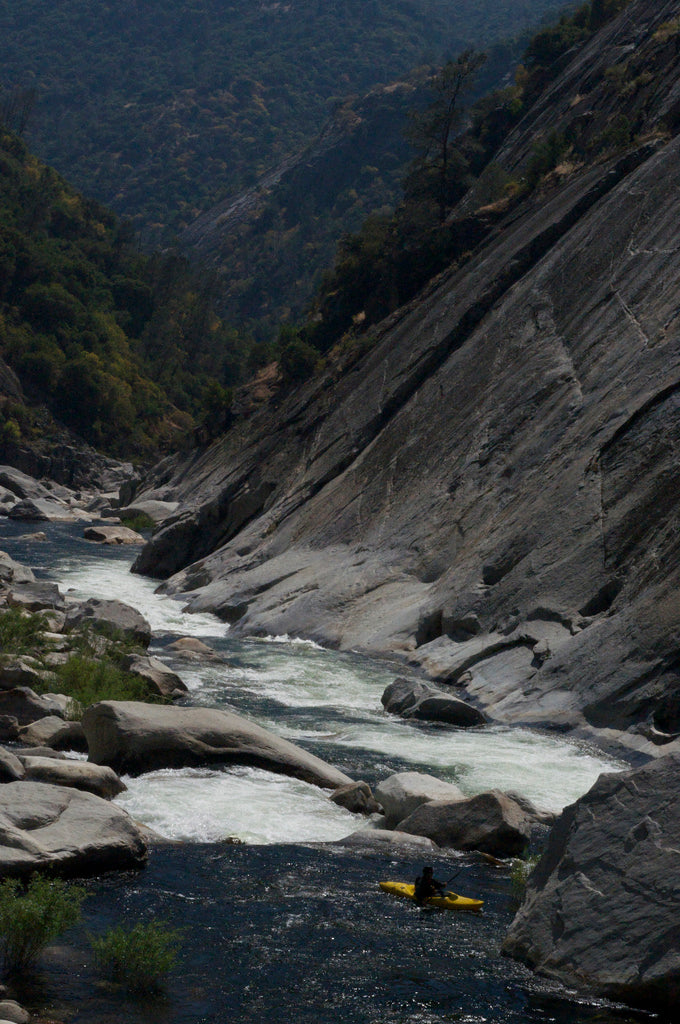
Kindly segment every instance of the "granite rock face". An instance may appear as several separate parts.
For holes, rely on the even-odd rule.
[[[645,86],[644,126],[650,140],[581,167],[573,165],[492,224],[465,264],[444,273],[411,303],[374,329],[375,346],[353,365],[328,373],[241,422],[209,449],[162,464],[141,486],[135,500],[161,494],[179,505],[139,555],[136,570],[164,579],[170,593],[186,593],[191,609],[214,611],[241,632],[303,635],[339,647],[407,656],[423,668],[439,664],[438,682],[454,683],[496,720],[600,733],[612,730],[630,746],[649,755],[680,748],[680,703],[676,700],[680,643],[680,482],[674,457],[680,441],[680,252],[675,231],[680,215],[678,107],[680,100],[680,57],[658,30],[678,15],[677,3],[634,0],[561,73],[507,140],[497,160],[519,177],[538,135],[560,130],[580,110],[604,126],[615,102],[607,88],[606,68],[646,59],[656,85]],[[473,195],[453,217],[475,213]]]
[[[546,852],[529,877],[526,896],[504,942],[503,952],[568,985],[586,986],[599,994],[631,1004],[668,1010],[680,1006],[680,927],[677,920],[680,903],[680,806],[677,796],[680,779],[680,758],[673,756],[659,759],[641,769],[601,776],[585,796],[565,809],[550,834]]]

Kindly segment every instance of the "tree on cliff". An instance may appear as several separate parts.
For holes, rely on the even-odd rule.
[[[431,81],[432,100],[425,110],[413,116],[410,135],[418,153],[412,169],[412,174],[435,199],[440,223],[444,221],[450,205],[451,179],[456,166],[452,158],[453,140],[462,115],[462,98],[472,88],[476,75],[486,59],[486,54],[467,48],[454,60],[449,60]]]

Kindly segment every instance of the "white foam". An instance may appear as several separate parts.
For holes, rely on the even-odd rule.
[[[260,844],[331,841],[342,838],[361,827],[361,820],[329,800],[326,792],[303,782],[257,769],[236,767],[227,770],[203,769],[161,770],[135,778],[124,778],[128,790],[114,801],[127,810],[135,820],[141,821],[167,839],[213,842],[236,838],[244,842]]]

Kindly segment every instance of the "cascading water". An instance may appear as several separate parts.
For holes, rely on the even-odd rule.
[[[47,958],[48,984],[61,988],[75,1024],[103,1024],[123,1017],[134,1024],[152,1020],[170,1024],[237,1024],[271,1019],[319,1024],[434,1024],[441,1021],[498,1024],[537,1022],[621,1024],[640,1017],[607,1004],[578,999],[533,977],[519,965],[499,958],[499,944],[512,916],[508,875],[448,851],[433,860],[440,878],[461,871],[456,888],[486,900],[482,918],[422,914],[415,906],[393,900],[378,890],[378,878],[412,878],[421,865],[411,854],[353,852],[341,846],[312,845],[342,839],[362,823],[313,786],[255,769],[233,767],[155,772],[127,781],[129,789],[117,800],[136,818],[173,842],[154,849],[149,866],[139,875],[91,880],[83,927],[72,936],[72,952]],[[517,790],[547,809],[557,810],[586,791],[601,771],[624,767],[584,747],[540,733],[494,726],[467,731],[398,719],[383,712],[379,696],[400,668],[347,653],[327,652],[305,641],[235,639],[215,616],[185,614],[179,601],[154,593],[154,582],[129,574],[130,551],[93,546],[82,539],[80,528],[50,523],[47,544],[22,540],[26,525],[0,521],[0,546],[75,597],[103,596],[122,600],[140,609],[154,628],[153,654],[171,662],[189,687],[191,701],[242,713],[372,785],[395,771],[418,770],[455,782],[469,794],[492,787]],[[181,976],[170,980],[166,1002],[151,1010],[95,988],[87,956],[87,934],[122,920],[159,917],[186,929]],[[173,658],[166,645],[180,635],[199,636],[224,660],[185,663]]]

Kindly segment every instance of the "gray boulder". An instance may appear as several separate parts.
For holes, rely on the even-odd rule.
[[[457,698],[420,681],[398,678],[386,688],[382,696],[382,703],[386,711],[398,714],[403,717],[442,722],[464,728],[484,724],[487,720],[483,713],[469,704]]]
[[[31,1018],[29,1013],[20,1004],[13,1000],[7,999],[3,999],[0,1003],[0,1024],[28,1024]]]
[[[39,612],[45,610],[62,610],[65,606],[64,599],[57,585],[53,583],[41,581],[13,584],[7,595],[8,605],[32,612]]]
[[[385,853],[391,855],[396,851],[422,856],[435,853],[438,849],[437,845],[427,837],[419,836],[396,830],[365,828],[355,832],[340,840],[335,841],[334,845],[371,853]]]
[[[233,713],[198,707],[181,707],[130,702],[104,701],[86,708],[82,721],[88,744],[90,761],[108,765],[120,774],[137,774],[161,768],[220,763],[251,765],[284,775],[292,776],[322,787],[333,789],[353,782],[349,777],[306,751]]]
[[[497,857],[522,856],[529,841],[535,819],[516,802],[500,791],[492,790],[464,800],[432,801],[421,805],[397,826],[400,830],[429,837],[439,846],[450,847],[465,851],[476,850]]]
[[[108,631],[120,632],[145,646],[149,644],[151,637],[151,628],[148,622],[138,611],[122,602],[115,600],[92,598],[84,602],[72,605],[67,610],[65,628],[71,630],[83,625],[90,626]]]
[[[31,569],[15,561],[5,551],[0,551],[0,584],[7,584],[11,583],[20,584],[24,583],[35,582],[35,577]]]
[[[193,637],[183,637],[171,642],[168,646],[168,650],[177,656],[187,660],[202,661],[207,660],[223,662],[224,660],[214,649],[197,638]]]
[[[45,747],[55,750],[72,750],[82,752],[87,752],[87,744],[83,728],[80,722],[72,721],[66,721],[57,715],[51,714],[19,728],[17,740],[26,746],[34,746]]]
[[[22,780],[25,775],[24,767],[20,759],[10,751],[0,746],[0,782],[3,783]]]
[[[38,869],[69,876],[85,876],[113,870],[127,870],[143,866],[147,856],[146,845],[138,828],[124,811],[100,797],[71,788],[21,780],[0,786],[0,873],[7,875],[27,875]]]
[[[28,687],[16,687],[10,690],[0,689],[0,715],[15,717],[20,727],[24,726],[48,716],[62,717],[60,709],[54,702],[37,694]]]
[[[17,738],[19,730],[19,723],[15,716],[4,714],[0,714],[0,742],[14,741]]]
[[[105,799],[111,799],[127,788],[111,768],[80,761],[47,757],[19,755],[19,759],[24,766],[26,780],[70,787],[95,794]]]
[[[362,780],[351,784],[339,787],[331,794],[331,801],[354,813],[369,815],[380,812],[380,806],[374,798],[369,785]]]
[[[382,805],[388,828],[405,819],[422,804],[437,800],[458,801],[466,798],[458,787],[425,773],[411,772],[403,772],[395,774],[380,782],[375,790],[375,798]]]
[[[543,857],[529,877],[525,898],[503,944],[503,953],[521,960],[539,972],[570,985],[584,986],[606,997],[654,1009],[677,1009],[680,998],[680,931],[677,920],[680,903],[680,757],[673,755],[628,772],[601,775],[587,794],[564,810],[551,832]]]
[[[85,528],[83,535],[85,539],[107,545],[140,545],[145,543],[145,539],[142,535],[131,529],[122,525],[116,526],[96,525],[92,525]]]
[[[34,687],[42,683],[42,676],[40,672],[35,666],[32,659],[21,657],[14,658],[4,658],[0,660],[0,689],[12,689],[18,686],[25,686]]]
[[[162,696],[175,699],[184,696],[188,691],[187,687],[179,676],[171,670],[161,661],[155,657],[138,655],[134,654],[126,657],[122,665],[127,672],[143,680],[148,687],[150,692]]]
[[[147,516],[157,524],[162,523],[176,512],[179,506],[178,501],[167,501],[152,498],[143,500],[136,501],[132,504],[122,508],[118,511],[122,520],[133,519],[141,515]]]

